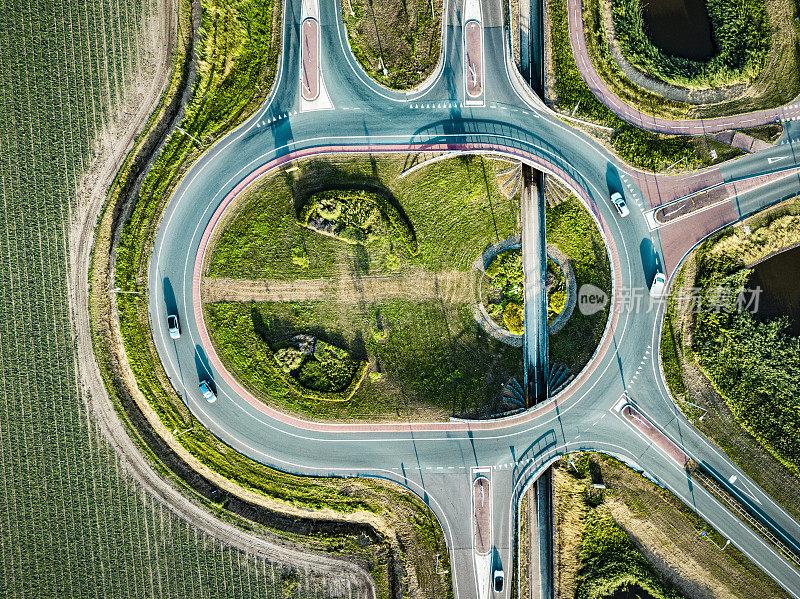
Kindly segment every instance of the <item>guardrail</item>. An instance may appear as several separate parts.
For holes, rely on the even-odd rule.
[[[790,548],[764,525],[761,521],[756,518],[736,499],[728,492],[722,488],[712,479],[696,469],[692,472],[692,476],[698,479],[704,487],[724,503],[741,519],[776,548],[788,559],[796,566],[800,568],[800,556]]]

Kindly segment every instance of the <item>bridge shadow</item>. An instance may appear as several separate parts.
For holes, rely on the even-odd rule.
[[[517,483],[530,477],[535,468],[539,459],[552,451],[558,444],[558,440],[554,429],[549,429],[543,433],[530,444],[517,456],[515,447],[511,446],[511,452],[514,457],[514,468],[512,474],[512,479],[515,483],[514,488],[517,489],[521,488]]]
[[[477,149],[484,149],[480,146],[500,145],[510,152],[525,152],[561,169],[577,188],[593,199],[589,207],[596,217],[600,217],[589,180],[564,154],[559,146],[544,138],[532,136],[526,129],[513,123],[477,118],[464,119],[460,117],[452,119],[441,119],[414,130],[409,143],[418,145],[422,150],[435,151],[464,151],[466,146]],[[591,170],[591,164],[587,163],[580,165],[587,172]]]

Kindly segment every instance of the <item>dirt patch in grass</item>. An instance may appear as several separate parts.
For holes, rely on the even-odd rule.
[[[204,278],[202,284],[204,302],[212,303],[222,301],[248,302],[253,301],[264,302],[334,301],[352,303],[393,299],[422,300],[437,299],[452,303],[468,303],[476,300],[476,271],[455,271],[433,272],[422,270],[406,274],[369,275],[361,277],[345,276],[337,278],[301,279],[292,281],[272,280],[245,280],[225,278]]]
[[[347,30],[349,43],[354,55],[364,70],[375,80],[385,86],[396,89],[407,89],[416,87],[432,74],[438,63],[441,49],[442,25],[442,0],[407,0],[401,3],[394,0],[342,0],[342,11]]]
[[[556,574],[557,596],[573,598],[577,584],[576,578],[581,565],[578,554],[586,518],[590,512],[597,509],[608,510],[617,525],[623,529],[635,546],[666,581],[686,596],[695,599],[762,599],[787,597],[786,593],[737,550],[729,545],[723,552],[710,541],[700,537],[700,533],[706,531],[722,545],[721,537],[702,519],[668,491],[657,486],[615,459],[602,454],[589,454],[591,466],[581,478],[565,459],[553,467],[555,506],[557,520],[556,541],[559,568]],[[599,509],[589,507],[584,498],[593,481],[598,479],[606,486]],[[568,457],[582,470],[578,453]]]

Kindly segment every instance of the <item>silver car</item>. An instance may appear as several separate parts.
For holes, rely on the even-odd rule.
[[[167,317],[167,321],[169,333],[172,339],[176,339],[180,338],[180,327],[179,320],[177,314],[169,314]]]
[[[621,217],[625,217],[629,214],[629,210],[623,197],[619,192],[614,192],[611,196],[611,200],[615,207]]]
[[[217,399],[216,393],[214,391],[211,387],[208,381],[202,379],[199,384],[200,389],[203,397],[207,400],[208,403],[214,403]]]

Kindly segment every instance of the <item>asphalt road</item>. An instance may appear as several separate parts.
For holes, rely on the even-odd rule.
[[[263,107],[248,121],[209,150],[183,178],[166,210],[156,236],[149,272],[148,299],[156,346],[167,373],[195,416],[219,438],[251,458],[286,471],[312,475],[381,477],[399,482],[420,495],[439,518],[450,548],[456,598],[478,597],[470,513],[474,467],[491,468],[493,561],[504,566],[507,581],[511,581],[513,514],[522,491],[560,454],[583,449],[605,451],[646,472],[696,510],[794,597],[800,597],[800,572],[705,491],[691,482],[681,465],[621,416],[618,402],[623,396],[687,454],[701,463],[788,542],[800,549],[800,526],[683,418],[664,387],[657,354],[662,307],[636,309],[626,297],[644,296],[665,251],[658,231],[650,232],[638,200],[643,195],[622,166],[588,137],[564,124],[537,101],[511,67],[500,2],[481,3],[483,106],[465,105],[464,12],[460,3],[446,0],[442,62],[429,81],[411,93],[389,91],[367,78],[349,52],[338,1],[318,5],[320,40],[317,56],[319,75],[334,108],[301,111],[301,1],[284,2],[284,34],[280,70],[274,90]],[[222,367],[207,338],[200,308],[199,270],[211,227],[230,200],[260,173],[268,173],[295,158],[332,152],[397,151],[426,148],[460,151],[489,151],[519,158],[560,178],[577,192],[601,226],[613,263],[614,303],[608,329],[594,360],[557,399],[526,413],[499,421],[416,424],[342,425],[305,422],[282,415],[250,397]],[[796,166],[795,145],[787,144],[739,160],[721,169],[726,177],[744,177],[770,168]],[[753,211],[800,190],[800,179],[749,198],[741,211]],[[618,190],[626,195],[632,214],[620,220],[607,201],[610,191]],[[174,310],[180,314],[183,333],[178,341],[169,338],[165,316]],[[211,405],[200,396],[198,379],[210,379],[220,399]],[[777,164],[765,159],[789,154]],[[682,225],[691,230],[692,218]]]

